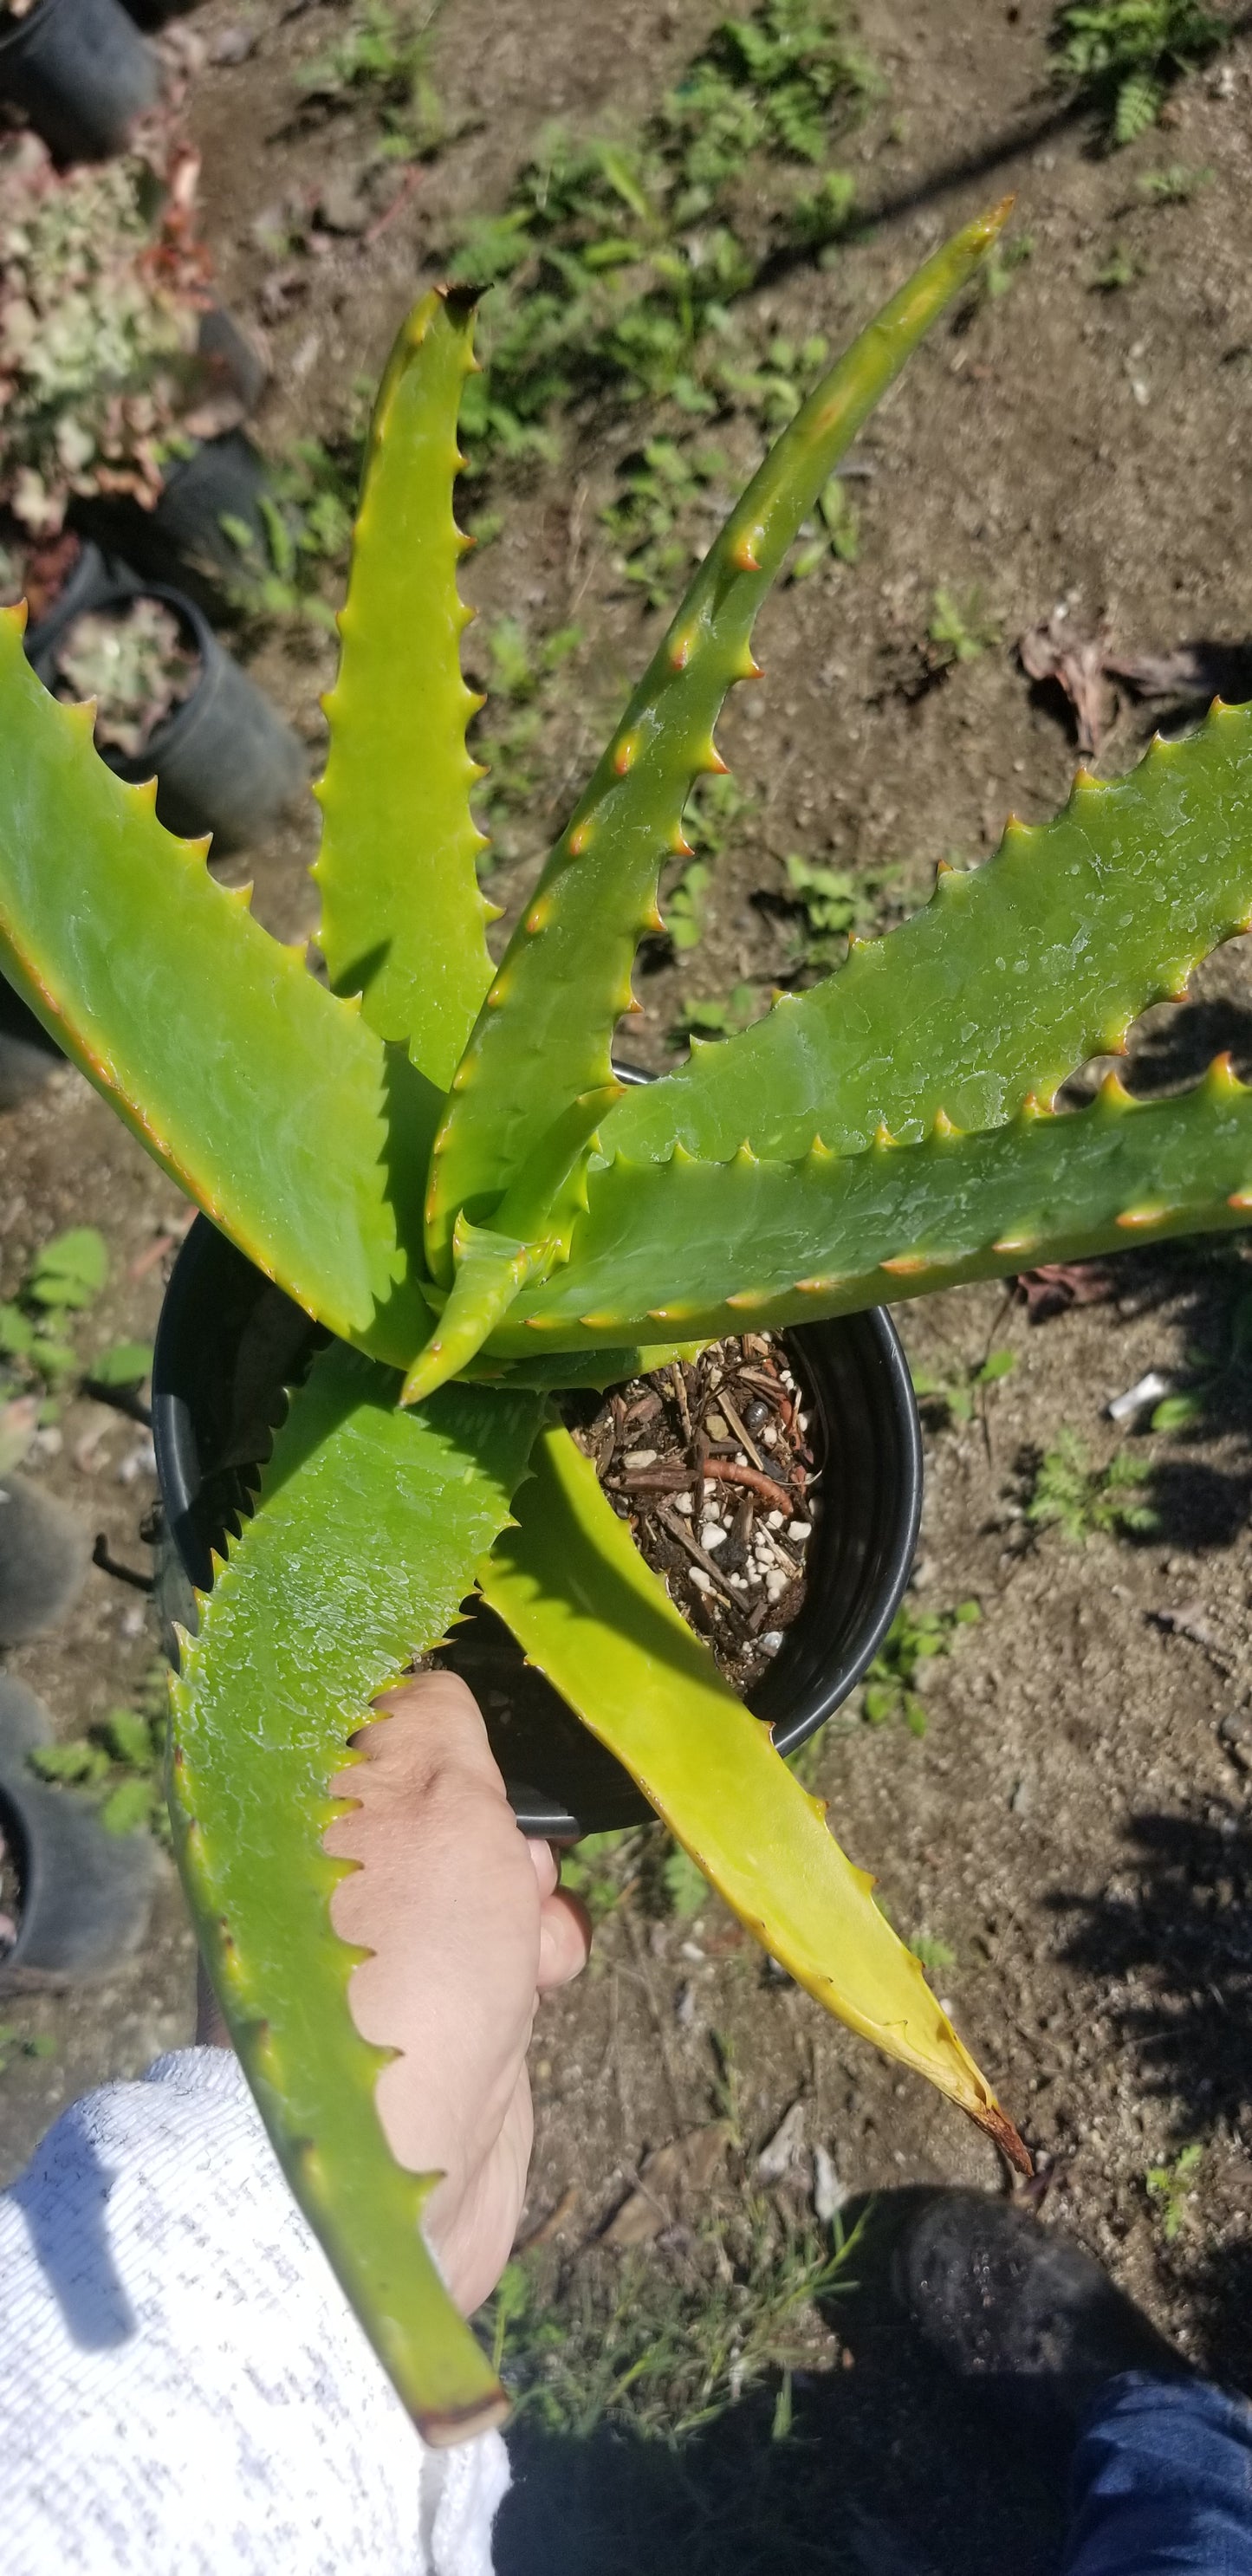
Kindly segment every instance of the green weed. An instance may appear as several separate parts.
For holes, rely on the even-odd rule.
[[[806,579],[832,557],[846,564],[856,564],[860,553],[860,514],[841,477],[836,473],[830,477],[819,498],[816,517],[805,525],[790,566],[790,578],[794,581]]]
[[[685,996],[671,1030],[672,1041],[679,1043],[695,1038],[713,1039],[739,1033],[759,1014],[759,997],[755,987],[741,982],[726,999]]]
[[[1092,290],[1107,294],[1119,292],[1131,286],[1141,274],[1143,264],[1139,258],[1119,245],[1114,245],[1105,261],[1090,277]]]
[[[1091,1467],[1081,1439],[1066,1427],[1038,1462],[1025,1517],[1034,1528],[1056,1526],[1071,1544],[1081,1546],[1097,1535],[1150,1534],[1158,1525],[1158,1513],[1138,1495],[1153,1471],[1152,1461],[1122,1449],[1103,1467]]]
[[[629,1828],[588,1835],[561,1855],[561,1886],[578,1896],[595,1924],[603,1920],[619,1903],[637,1855],[640,1837],[637,1830]]]
[[[418,27],[407,18],[396,15],[384,0],[371,0],[340,37],[296,73],[296,84],[305,95],[336,107],[366,99],[382,129],[380,157],[417,158],[432,151],[446,136],[446,120],[428,71],[430,9]]]
[[[612,140],[549,135],[500,213],[474,220],[447,248],[450,273],[491,289],[483,308],[484,372],[467,386],[463,426],[478,468],[493,459],[553,456],[559,442],[557,417],[594,396],[625,404],[665,396],[693,415],[735,402],[768,418],[787,417],[799,398],[800,353],[775,349],[763,367],[734,350],[729,309],[753,283],[781,237],[807,247],[830,240],[848,222],[851,185],[833,172],[786,203],[786,167],[812,167],[856,114],[873,85],[868,68],[842,32],[839,13],[815,0],[763,0],[749,19],[724,21],[658,111],[632,134]],[[750,241],[740,230],[748,168],[774,206],[763,234]],[[667,568],[655,551],[638,575],[656,590]]]
[[[982,1362],[966,1364],[951,1375],[942,1375],[920,1368],[910,1368],[914,1390],[924,1410],[959,1427],[965,1427],[971,1422],[987,1389],[1003,1380],[1016,1366],[1016,1355],[1005,1348],[990,1351]]]
[[[1068,0],[1056,10],[1051,37],[1060,77],[1077,82],[1100,109],[1109,143],[1125,146],[1157,122],[1170,83],[1209,58],[1228,38],[1229,29],[1197,0],[1093,0]]]
[[[944,1939],[922,1931],[913,1936],[907,1946],[917,1958],[928,1976],[950,1970],[957,1965],[957,1953]]]
[[[986,614],[979,589],[975,585],[961,594],[942,584],[933,593],[927,636],[932,666],[937,670],[974,661],[1000,641],[999,624]]]
[[[94,1723],[83,1737],[32,1749],[27,1758],[31,1767],[42,1779],[89,1793],[99,1808],[100,1822],[108,1832],[120,1835],[143,1828],[168,1841],[169,1827],[163,1784],[167,1684],[163,1665],[154,1665],[142,1690],[140,1708],[116,1707]]]
[[[1160,205],[1187,203],[1212,182],[1213,174],[1211,168],[1198,168],[1180,164],[1171,165],[1140,174],[1136,184],[1139,192],[1149,203]]]
[[[70,1337],[72,1319],[90,1307],[107,1282],[109,1263],[105,1239],[95,1228],[79,1227],[57,1236],[40,1250],[14,1301],[0,1305],[0,1398],[33,1390],[42,1396],[41,1421],[55,1420],[67,1381],[82,1371],[79,1351]]]
[[[855,2287],[848,2268],[861,2230],[846,2234],[836,2217],[829,2231],[797,2224],[783,2208],[747,2193],[736,2216],[722,2224],[706,2219],[682,2254],[622,2256],[592,2248],[566,2266],[546,2247],[509,2265],[485,2320],[496,2364],[522,2413],[529,2412],[550,2432],[585,2442],[601,2423],[676,2448],[767,2379],[813,2364],[826,2342],[817,2303]],[[789,2427],[786,2403],[774,2423],[780,2438]]]
[[[882,1646],[868,1668],[862,1694],[863,1715],[874,1726],[902,1718],[912,1735],[924,1736],[928,1722],[922,1694],[928,1666],[949,1654],[960,1630],[981,1620],[980,1604],[972,1598],[942,1612],[919,1607],[907,1598],[898,1610]]]
[[[1192,2143],[1182,2148],[1173,2159],[1147,2168],[1144,2180],[1148,2195],[1158,2204],[1163,2234],[1167,2242],[1174,2243],[1188,2220],[1188,2205],[1194,2193],[1196,2177],[1205,2152],[1200,2144]]]
[[[23,2036],[14,2024],[0,2024],[0,2075],[4,2074],[16,2058],[45,2059],[55,2055],[56,2041],[48,2035]]]

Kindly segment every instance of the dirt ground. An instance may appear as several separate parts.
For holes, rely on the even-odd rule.
[[[959,1291],[898,1315],[914,1362],[948,1378],[1002,1347],[1016,1362],[965,1428],[930,1424],[918,1601],[983,1612],[925,1682],[925,1737],[847,1712],[828,1729],[818,1774],[845,1849],[877,1872],[899,1928],[948,1945],[937,1983],[1036,2153],[1058,2215],[1198,2362],[1252,2391],[1251,1834],[1243,1709],[1252,1695],[1252,1388],[1227,1348],[1247,1256],[1238,1243],[1122,1260],[1115,1300],[1035,1325],[999,1286]],[[1077,756],[1059,705],[1023,680],[1013,640],[1062,599],[1132,652],[1202,638],[1247,645],[1252,375],[1252,44],[1177,90],[1167,124],[1112,158],[1048,85],[1045,0],[864,0],[859,28],[889,87],[844,153],[875,223],[826,269],[803,265],[765,291],[779,330],[841,337],[950,225],[1011,189],[1032,248],[1004,295],[934,336],[859,444],[862,556],[775,595],[760,623],[765,686],[731,704],[718,739],[753,801],[717,867],[710,928],[681,983],[709,996],[778,967],[777,892],[789,850],[888,880],[887,909],[924,895],[939,857],[986,855],[1009,808],[1041,818],[1063,801]],[[709,1907],[692,1921],[662,1921],[631,1898],[606,1917],[589,1977],[545,2011],[533,2058],[539,2132],[525,2233],[548,2223],[572,2262],[634,2185],[647,2154],[716,2120],[729,2041],[750,2148],[770,2138],[794,2102],[849,2195],[953,2178],[997,2188],[996,2155],[956,2113],[826,2021]],[[447,0],[434,69],[450,108],[471,119],[378,240],[335,240],[288,318],[269,326],[275,378],[261,426],[267,443],[334,429],[354,377],[374,370],[455,209],[496,204],[546,122],[609,126],[648,107],[720,13],[702,0],[604,0],[591,19],[569,0]],[[1042,2571],[1055,2562],[1058,2497],[967,2427],[941,2396],[849,2329],[845,2367],[818,2384],[790,2480],[811,2483],[815,2565]],[[652,627],[616,575],[597,520],[624,437],[506,494],[507,528],[469,573],[477,603],[543,637],[575,616],[582,630],[544,739],[551,794],[522,819],[492,888],[511,914],[611,703],[645,654]],[[256,32],[246,61],[205,65],[191,105],[224,300],[250,318],[273,263],[254,227],[287,189],[359,166],[361,118],[298,111],[291,76],[343,13],[208,0],[192,22],[210,50],[227,27]],[[99,1224],[115,1256],[109,1325],[150,1331],[160,1272],[128,1277],[175,1198],[74,1074],[0,1121],[0,1291],[9,1294],[37,1243],[67,1221]],[[57,2106],[103,2075],[131,2073],[190,2030],[192,1945],[171,1883],[145,1950],[101,1991],[6,2005],[7,2018],[56,2045],[0,2077],[0,2174],[13,2173]],[[1028,1461],[1070,1428],[1102,1462],[1120,1441],[1103,1408],[1150,1369],[1211,1387],[1207,1410],[1186,1433],[1134,1436],[1160,1522],[1151,1536],[1076,1545],[1021,1520]],[[97,1571],[70,1626],[11,1659],[69,1734],[132,1688],[153,1650],[126,1593]],[[1252,958],[1236,941],[1198,975],[1190,1002],[1137,1033],[1133,1080],[1174,1080],[1223,1046],[1252,1068]],[[117,1483],[131,1427],[115,1423],[88,1473],[73,1463],[88,1409],[38,1472],[91,1513],[132,1563],[151,1482]],[[508,2530],[511,2565],[539,2564],[551,2474],[571,2513],[564,2567],[620,2562],[580,2524],[591,2473],[539,2448]],[[248,858],[261,916],[287,937],[312,926],[313,809]],[[911,685],[935,587],[978,592],[1003,641],[920,693]],[[317,745],[330,645],[279,634],[261,640],[255,667]],[[626,1048],[651,1066],[669,1061],[680,974],[666,961],[643,974]],[[1146,2173],[1190,2143],[1203,2149],[1172,2237]],[[1151,203],[1137,180],[1172,163],[1209,174],[1189,203]],[[666,2454],[643,2469],[639,2531],[664,2533]],[[1124,765],[1144,726],[1124,714],[1102,760]],[[1116,247],[1130,282],[1096,287]]]

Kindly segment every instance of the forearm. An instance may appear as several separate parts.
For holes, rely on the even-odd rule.
[[[203,2046],[159,2061],[143,2083],[112,2086],[77,2103],[56,2125],[0,2209],[0,2513],[7,2576],[45,2576],[50,2567],[92,2576],[237,2576],[337,2576],[353,2565],[383,2576],[488,2576],[491,2518],[509,2477],[498,2435],[436,2455],[421,2445],[288,2190],[232,2053]]]

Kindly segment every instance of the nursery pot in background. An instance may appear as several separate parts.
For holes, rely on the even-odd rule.
[[[0,1674],[0,1833],[15,1864],[21,1892],[16,1943],[0,1952],[0,1995],[103,1979],[140,1944],[146,1929],[157,1876],[157,1851],[146,1831],[115,1835],[106,1832],[94,1808],[78,1795],[38,1780],[28,1762],[29,1753],[54,1741],[46,1710],[28,1689],[8,1675]]]
[[[21,17],[0,9],[0,96],[16,104],[61,164],[103,159],[125,148],[133,122],[157,102],[160,71],[156,57],[119,0],[35,0]]]
[[[749,1699],[783,1753],[795,1751],[839,1706],[863,1676],[895,1613],[909,1578],[922,1504],[922,1452],[916,1405],[903,1349],[886,1311],[876,1310],[803,1327],[781,1337],[810,1402],[817,1455],[824,1469],[807,1555],[805,1603]],[[290,1383],[299,1377],[318,1338],[307,1316],[202,1216],[192,1227],[176,1263],[158,1328],[152,1386],[153,1431],[165,1520],[157,1580],[165,1623],[195,1627],[193,1591],[212,1588],[212,1555],[246,1507]],[[439,1658],[474,1687],[522,1830],[560,1840],[647,1820],[653,1813],[629,1776],[534,1669],[503,1626],[479,1604]]]
[[[304,747],[255,684],[220,645],[199,608],[180,593],[159,584],[131,582],[117,585],[91,601],[93,617],[124,612],[141,598],[166,604],[198,662],[197,677],[181,701],[156,723],[142,749],[130,755],[100,740],[101,754],[118,775],[134,784],[157,775],[157,814],[172,832],[193,836],[211,831],[217,852],[238,848],[258,836],[306,781],[307,765]],[[55,689],[62,656],[72,647],[73,619],[60,618],[47,646],[30,655],[39,676],[50,689]]]

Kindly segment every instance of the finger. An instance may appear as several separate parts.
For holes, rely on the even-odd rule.
[[[545,1898],[551,1895],[557,1886],[559,1878],[559,1859],[551,1844],[541,1838],[527,1838],[527,1844],[539,1884],[541,1896]]]
[[[580,1901],[567,1891],[559,1890],[544,1901],[541,1911],[537,1988],[543,1994],[569,1983],[587,1964],[592,1938],[590,1918]]]

